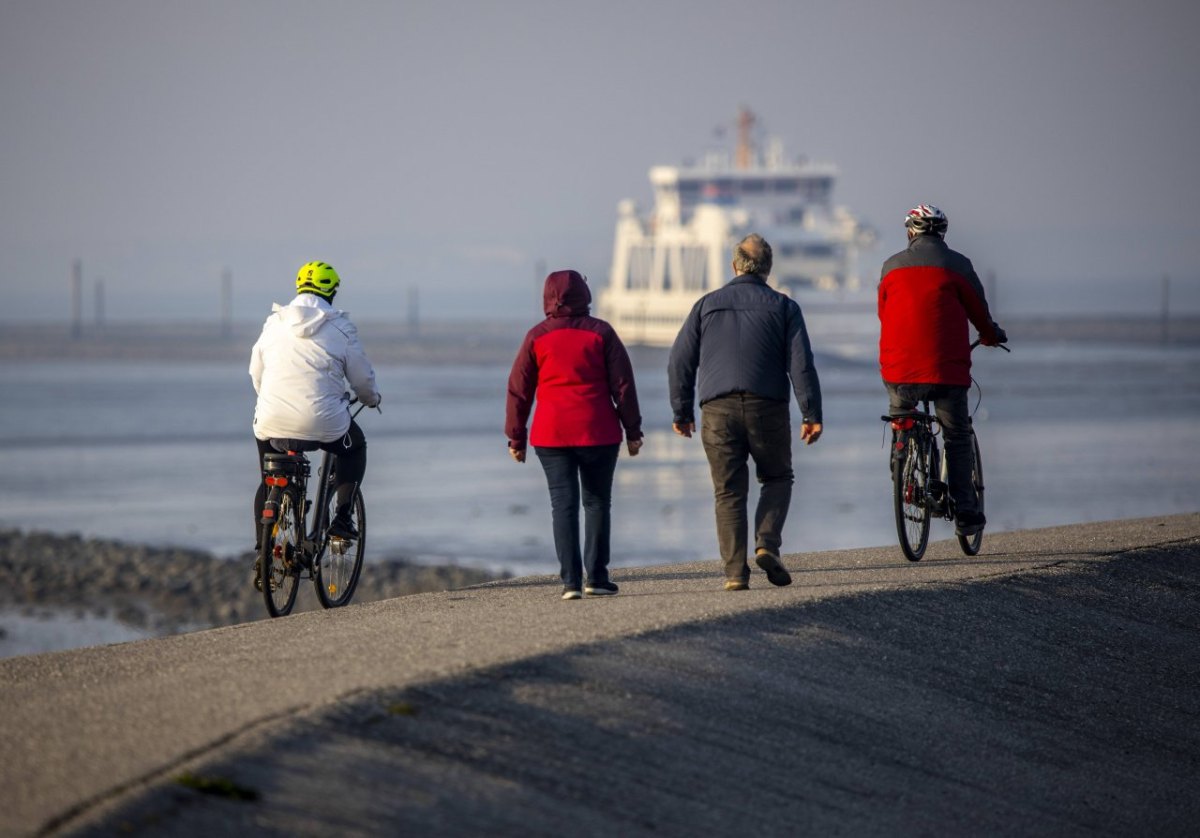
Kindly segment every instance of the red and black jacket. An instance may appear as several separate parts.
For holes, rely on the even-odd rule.
[[[971,351],[968,322],[974,325],[983,343],[994,344],[998,336],[987,305],[983,288],[969,259],[948,247],[938,235],[926,234],[913,237],[907,249],[892,256],[884,263],[878,290],[878,315],[881,322],[880,364],[883,381],[895,384],[925,383],[970,386]]]
[[[584,278],[575,271],[558,271],[548,276],[543,290],[546,319],[530,330],[517,354],[509,377],[506,416],[506,432],[510,448],[523,451],[527,446],[526,425],[536,397],[537,407],[528,441],[535,446],[560,447],[609,445],[621,443],[623,434],[630,441],[642,439],[641,418],[632,367],[625,347],[608,323],[588,315],[591,296]]]

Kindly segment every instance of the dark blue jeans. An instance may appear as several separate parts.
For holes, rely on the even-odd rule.
[[[889,397],[889,413],[893,414],[908,411],[918,407],[918,403],[927,400],[932,402],[935,414],[942,426],[945,452],[948,466],[949,490],[958,514],[978,512],[977,500],[970,478],[974,455],[971,442],[971,424],[968,406],[968,388],[963,386],[930,384],[894,384],[885,382]]]
[[[535,451],[547,478],[552,510],[554,542],[561,568],[561,578],[565,587],[581,589],[585,580],[595,583],[607,583],[610,552],[612,483],[620,444],[601,446],[559,447],[536,447]],[[581,502],[584,512],[583,550],[580,545],[579,511]]]
[[[749,577],[747,550],[748,458],[753,459],[760,490],[754,525],[755,546],[779,555],[782,541],[782,531],[788,512],[793,482],[789,404],[748,394],[733,394],[708,401],[702,407],[701,437],[709,463],[714,487],[717,537],[727,579],[746,581]]]

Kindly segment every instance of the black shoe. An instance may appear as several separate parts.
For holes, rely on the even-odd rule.
[[[328,527],[328,533],[330,537],[336,537],[348,540],[354,540],[358,538],[359,534],[349,514],[338,513]]]
[[[597,596],[614,595],[618,593],[619,587],[614,583],[610,581],[595,583],[589,583],[584,587],[584,592],[591,596]]]
[[[968,512],[956,516],[956,535],[965,536],[972,536],[982,531],[986,524],[986,518],[982,512]]]
[[[770,583],[776,586],[786,586],[791,584],[792,580],[790,575],[781,562],[778,556],[764,549],[758,552],[756,556],[756,563],[766,574]]]
[[[571,586],[565,586],[561,598],[564,600],[576,600],[581,599],[581,593],[579,589]]]

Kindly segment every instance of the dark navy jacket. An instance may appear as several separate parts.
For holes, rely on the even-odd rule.
[[[695,422],[694,404],[698,395],[700,405],[723,395],[743,393],[786,402],[793,389],[805,422],[822,423],[822,408],[819,382],[801,310],[795,301],[771,288],[758,275],[748,274],[736,277],[724,287],[702,296],[692,309],[672,347],[668,366],[670,396],[676,424],[687,424]]]

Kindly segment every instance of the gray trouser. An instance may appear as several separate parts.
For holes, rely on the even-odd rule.
[[[911,410],[920,402],[928,400],[933,403],[935,413],[942,426],[947,459],[949,491],[958,514],[978,512],[977,503],[970,476],[973,461],[967,387],[950,385],[928,384],[894,384],[885,382],[889,396],[889,413],[896,413]]]
[[[789,404],[746,394],[734,394],[707,401],[702,408],[701,438],[709,461],[714,489],[717,536],[726,579],[748,580],[747,539],[748,457],[753,459],[761,490],[755,516],[755,545],[779,555],[782,531],[789,508],[793,480]]]

